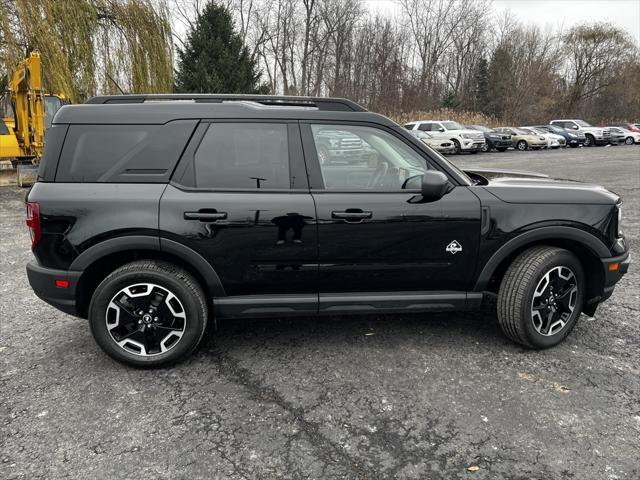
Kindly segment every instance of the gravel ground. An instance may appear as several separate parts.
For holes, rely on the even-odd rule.
[[[0,322],[1,394],[0,479],[77,478],[123,479],[270,478],[589,479],[640,479],[640,276],[636,262],[594,320],[584,317],[564,344],[546,351],[528,351],[503,338],[493,313],[283,319],[222,322],[217,332],[210,331],[193,358],[171,369],[144,371],[117,365],[97,348],[84,321],[69,317],[38,300],[28,287],[24,266],[31,258],[22,202],[24,192],[12,187],[0,187]],[[534,170],[557,176],[599,182],[625,197],[624,227],[633,250],[639,251],[640,147],[618,147],[558,151],[516,152],[450,157],[455,163]]]

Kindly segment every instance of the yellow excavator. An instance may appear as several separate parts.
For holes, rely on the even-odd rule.
[[[61,106],[68,103],[62,94],[46,94],[43,88],[40,53],[34,51],[25,59],[20,62],[9,80],[9,90],[0,97],[0,160],[10,160],[13,167],[17,169],[17,180],[19,186],[25,186],[35,178],[35,170],[41,156],[45,139],[46,128],[50,126],[54,115]]]

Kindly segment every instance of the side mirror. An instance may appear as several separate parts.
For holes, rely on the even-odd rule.
[[[579,126],[575,125],[574,126],[573,124],[572,129],[577,130],[579,129]]]
[[[429,201],[436,201],[443,197],[448,191],[449,184],[447,176],[443,172],[432,170],[427,170],[422,177],[421,190],[421,194],[424,200]]]
[[[439,130],[437,131],[441,132],[445,132],[445,129],[442,127],[441,127],[437,129]]]

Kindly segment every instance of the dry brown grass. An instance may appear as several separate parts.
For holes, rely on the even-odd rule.
[[[390,116],[395,121],[401,125],[412,121],[423,120],[451,120],[456,121],[464,125],[485,125],[491,127],[501,126],[502,123],[495,117],[485,115],[479,112],[459,111],[455,111],[451,109],[441,108],[441,109],[426,111],[412,111]]]

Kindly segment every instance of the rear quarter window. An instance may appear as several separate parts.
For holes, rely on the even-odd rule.
[[[55,178],[56,182],[88,182],[159,183],[167,182],[197,122],[196,120],[180,120],[161,125],[70,125],[66,137],[60,158]]]

